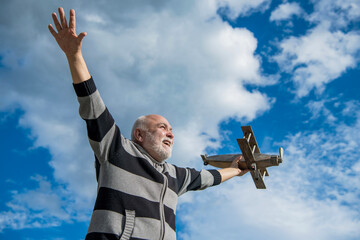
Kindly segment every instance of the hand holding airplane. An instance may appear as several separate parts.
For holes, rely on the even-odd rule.
[[[249,170],[256,186],[259,189],[267,189],[263,180],[265,176],[269,176],[267,169],[267,167],[278,166],[283,160],[283,148],[280,147],[279,151],[279,155],[275,155],[263,154],[261,153],[252,130],[251,126],[242,126],[242,130],[245,136],[241,139],[237,139],[238,144],[243,154],[230,154],[209,156],[205,154],[206,155],[201,155],[205,165],[211,165],[219,168],[223,168],[232,167],[234,160],[238,158],[237,162],[238,166],[241,170]]]

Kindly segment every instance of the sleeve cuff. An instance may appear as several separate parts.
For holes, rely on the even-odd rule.
[[[88,96],[95,92],[97,89],[92,77],[91,78],[83,82],[75,84],[73,84],[73,86],[77,96],[79,97],[83,97]]]
[[[221,176],[220,172],[216,170],[208,170],[213,176],[214,177],[214,181],[213,186],[219,185],[220,184],[222,179]]]

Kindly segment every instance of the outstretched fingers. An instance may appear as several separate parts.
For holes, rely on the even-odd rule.
[[[76,10],[72,9],[70,11],[69,27],[70,28],[74,30],[75,33],[76,26],[76,22],[75,11]]]
[[[49,31],[53,36],[64,53],[68,56],[73,56],[81,52],[81,47],[83,38],[87,35],[85,31],[77,35],[75,30],[76,26],[75,12],[72,8],[70,11],[69,25],[68,26],[63,8],[59,8],[59,18],[56,13],[52,13],[52,17],[55,25],[54,28],[50,23],[48,26]]]
[[[57,35],[57,34],[52,25],[50,24],[49,23],[48,28],[50,32],[53,36],[55,39]]]
[[[63,8],[59,8],[58,11],[59,11],[59,15],[62,28],[66,28],[68,27],[67,25],[67,21],[65,15],[64,10]]]
[[[58,20],[56,13],[52,13],[52,17],[56,28],[58,32],[62,30],[62,28]]]

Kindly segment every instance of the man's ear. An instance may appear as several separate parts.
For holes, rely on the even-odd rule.
[[[136,142],[141,143],[144,141],[144,133],[141,129],[137,128],[136,128],[134,132],[135,140]]]

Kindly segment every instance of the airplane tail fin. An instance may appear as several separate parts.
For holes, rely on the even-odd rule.
[[[204,165],[208,165],[209,163],[206,158],[209,156],[206,154],[205,155],[201,155],[201,157],[204,163]]]

